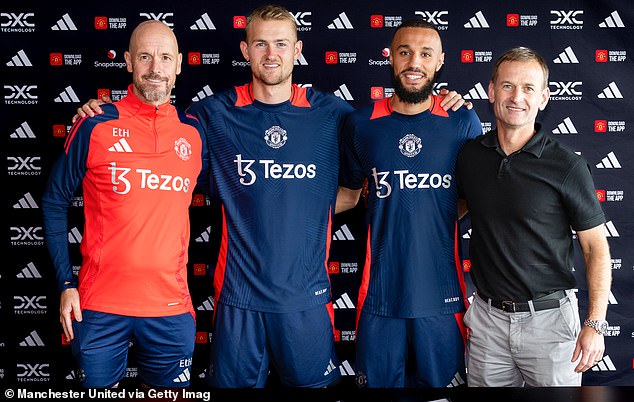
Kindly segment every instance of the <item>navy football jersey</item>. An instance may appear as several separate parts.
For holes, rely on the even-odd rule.
[[[326,94],[293,85],[291,100],[278,104],[265,104],[253,99],[251,83],[203,99],[192,105],[188,111],[200,120],[205,129],[210,156],[209,192],[222,204],[222,232],[219,256],[213,276],[215,299],[225,304],[254,311],[279,312],[301,311],[316,305],[329,303],[331,296],[327,267],[328,254],[337,188],[339,161],[339,134],[344,118],[353,108],[332,94]]]
[[[464,282],[456,253],[457,191],[455,177],[455,164],[458,151],[467,140],[482,133],[481,124],[475,112],[464,108],[447,112],[440,107],[440,99],[433,95],[430,110],[414,115],[403,115],[392,110],[389,98],[352,113],[344,127],[342,144],[340,186],[359,190],[367,177],[369,190],[367,216],[368,245],[359,297],[358,309],[369,313],[391,317],[410,318],[464,311]]]

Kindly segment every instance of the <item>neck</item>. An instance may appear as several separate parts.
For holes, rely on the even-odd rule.
[[[501,126],[498,121],[497,134],[499,145],[507,156],[519,150],[532,138],[536,131],[533,127],[526,126],[522,127],[509,127],[502,124]]]
[[[412,115],[421,113],[429,109],[431,104],[431,97],[426,98],[425,100],[419,103],[409,103],[402,100],[395,94],[391,98],[390,102],[393,110],[399,113],[407,115]]]
[[[281,83],[273,85],[266,84],[255,78],[253,80],[253,87],[252,85],[254,99],[266,104],[278,104],[287,101],[291,98],[292,90],[292,82],[290,76],[287,80]]]

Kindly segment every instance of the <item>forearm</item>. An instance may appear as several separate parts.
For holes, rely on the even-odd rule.
[[[606,316],[612,278],[611,271],[611,261],[607,241],[605,245],[600,247],[595,247],[587,252],[584,252],[584,258],[586,266],[586,278],[588,290],[588,318],[599,320],[604,320]]]

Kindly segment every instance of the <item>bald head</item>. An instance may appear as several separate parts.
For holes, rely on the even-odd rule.
[[[162,37],[166,42],[171,42],[175,49],[175,52],[178,53],[178,45],[176,37],[172,30],[163,22],[156,20],[148,20],[138,24],[131,34],[129,45],[129,50],[132,52],[137,45],[140,38],[155,37]]]
[[[176,77],[181,71],[182,56],[178,51],[177,39],[171,29],[164,23],[154,20],[149,20],[141,23],[132,32],[129,44],[129,49],[124,55],[128,71],[133,74],[134,93],[144,102],[155,105],[168,102]]]

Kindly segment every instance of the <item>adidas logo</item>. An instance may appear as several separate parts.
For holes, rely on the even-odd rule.
[[[471,227],[462,237],[464,239],[470,239],[471,237],[472,231]]]
[[[344,84],[339,87],[339,89],[334,92],[335,95],[340,98],[346,101],[353,101],[354,99],[350,92],[345,84]]]
[[[210,241],[211,226],[208,226],[205,231],[202,232],[195,240],[195,242],[202,243],[206,243]]]
[[[333,240],[355,240],[354,236],[352,234],[346,224],[344,224],[340,229],[335,232],[332,236]]]
[[[81,102],[77,96],[71,86],[67,86],[54,100],[54,102],[59,103]]]
[[[571,47],[569,46],[565,48],[563,52],[559,54],[559,56],[552,61],[556,64],[575,64],[579,63],[579,61],[576,56]]]
[[[39,335],[34,329],[23,341],[19,343],[19,346],[30,347],[45,346],[44,342],[43,341]]]
[[[189,381],[190,379],[190,372],[189,368],[185,368],[185,369],[178,377],[173,379],[173,382],[176,383],[185,383]]]
[[[125,138],[122,138],[110,147],[108,149],[109,152],[129,152],[127,153],[133,152],[133,151],[129,145]]]
[[[308,64],[303,54],[304,53],[300,53],[300,54],[299,58],[294,61],[294,65],[308,65]]]
[[[202,302],[201,305],[196,308],[199,311],[213,311],[214,309],[214,302],[212,296],[210,296]]]
[[[80,244],[82,240],[82,235],[80,231],[79,231],[77,227],[75,227],[71,229],[71,230],[68,234],[68,239],[69,243],[74,244]]]
[[[552,132],[554,134],[577,134],[578,132],[575,127],[572,121],[569,117],[566,117],[563,121],[563,122],[558,125],[557,128],[553,129]]]
[[[197,102],[206,97],[209,96],[213,95],[213,91],[211,89],[209,85],[205,85],[202,90],[198,92],[196,96],[192,99],[193,102]]]
[[[333,308],[336,309],[353,309],[356,307],[355,306],[347,293],[344,293],[342,296],[333,303]]]
[[[447,386],[449,388],[460,386],[465,384],[465,382],[460,373],[458,372],[457,371],[452,380]]]
[[[464,94],[464,99],[470,99],[474,100],[483,99],[488,99],[488,96],[483,86],[479,81],[473,88],[469,90],[468,94]]]
[[[39,207],[34,199],[31,194],[27,192],[23,197],[18,200],[18,202],[13,205],[14,210],[15,209],[20,209],[25,208],[23,209],[39,208]]]
[[[337,368],[332,361],[332,358],[329,362],[327,367],[323,375],[326,376],[330,374],[332,372]]]
[[[613,81],[599,94],[597,96],[598,98],[605,99],[613,99],[618,98],[620,99],[624,97],[618,88],[615,82]]]
[[[33,262],[29,262],[26,267],[23,268],[15,277],[21,279],[42,278],[41,274],[39,272]]]
[[[607,156],[602,159],[600,163],[596,164],[596,168],[603,169],[621,168],[622,167],[616,156],[614,152],[609,152]]]
[[[617,11],[615,10],[607,17],[606,17],[604,21],[599,24],[599,27],[604,28],[621,28],[626,27]]]
[[[57,21],[56,24],[51,27],[51,30],[58,31],[67,31],[71,30],[73,31],[77,30],[77,28],[74,23],[70,17],[68,13],[67,13],[62,16],[62,18]]]
[[[350,21],[345,13],[346,12],[341,12],[337,18],[335,18],[331,24],[329,24],[327,28],[332,30],[337,29],[354,29]]]
[[[490,27],[482,12],[483,11],[478,11],[468,22],[464,24],[465,29],[466,28],[488,28]]]
[[[190,30],[215,30],[216,28],[215,26],[208,15],[208,13],[204,13],[194,24],[190,26]]]
[[[619,304],[617,300],[611,290],[610,292],[609,298],[608,300],[608,304],[612,305],[617,304]]]
[[[342,376],[353,376],[356,374],[354,370],[348,360],[345,360],[340,364],[339,369]]]
[[[603,372],[616,371],[616,368],[611,359],[610,356],[604,356],[602,360],[591,368],[592,371]]]
[[[10,67],[15,67],[32,66],[32,64],[28,57],[24,51],[25,50],[20,50],[17,54],[12,57],[11,61],[7,62],[6,65]]]
[[[34,133],[26,121],[25,121],[12,133],[11,133],[9,137],[12,138],[36,138],[35,134]]]
[[[612,221],[607,221],[604,226],[604,230],[606,237],[620,237],[620,235]]]

